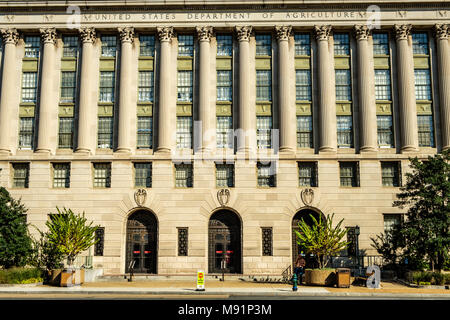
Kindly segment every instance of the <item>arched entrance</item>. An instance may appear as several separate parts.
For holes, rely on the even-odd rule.
[[[209,245],[208,265],[209,269],[209,273],[242,273],[241,264],[241,222],[239,217],[233,212],[229,210],[220,210],[212,215],[209,221],[208,239]]]
[[[126,253],[126,265],[125,267],[126,273],[130,272],[130,262],[134,261],[133,273],[157,273],[157,245],[158,223],[154,214],[147,210],[138,210],[131,214],[128,219],[127,224]]]
[[[323,222],[324,220],[324,216],[320,211],[310,208],[305,208],[298,211],[293,218],[292,223],[292,265],[294,267],[297,256],[303,251],[305,254],[305,249],[301,245],[297,244],[297,239],[296,235],[295,230],[299,231],[298,223],[303,219],[308,225],[312,225],[313,221],[310,215],[312,215],[315,219],[319,220],[320,216]],[[317,267],[317,262],[311,256],[305,255],[306,265],[307,268],[313,268]]]

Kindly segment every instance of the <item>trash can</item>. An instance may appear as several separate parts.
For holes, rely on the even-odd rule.
[[[336,279],[337,287],[340,288],[349,288],[350,286],[350,269],[346,268],[337,268],[336,271]]]

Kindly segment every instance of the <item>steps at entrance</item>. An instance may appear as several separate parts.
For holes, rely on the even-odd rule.
[[[196,274],[184,275],[167,275],[145,274],[134,274],[131,281],[189,281],[196,282]],[[247,281],[252,282],[257,280],[259,282],[265,282],[265,280],[269,280],[266,282],[278,281],[282,276],[270,275],[259,275],[255,276],[253,275],[231,274],[225,274],[224,277],[225,281]],[[104,282],[117,282],[126,281],[130,278],[130,274],[112,274],[110,275],[105,275],[97,277],[95,281]],[[222,274],[206,274],[206,281],[221,281],[222,277]]]

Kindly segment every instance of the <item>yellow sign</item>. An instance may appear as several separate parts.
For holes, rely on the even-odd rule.
[[[205,272],[201,270],[200,269],[197,273],[197,287],[196,291],[204,291],[205,289]]]

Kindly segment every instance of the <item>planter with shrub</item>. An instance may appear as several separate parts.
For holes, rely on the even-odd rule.
[[[37,268],[24,268],[12,267],[14,268],[4,269],[0,270],[0,284],[27,284],[42,283],[43,281],[44,275],[41,269]]]

